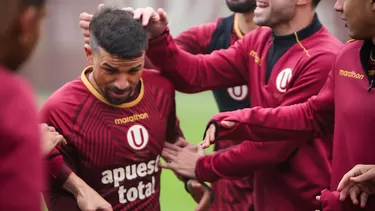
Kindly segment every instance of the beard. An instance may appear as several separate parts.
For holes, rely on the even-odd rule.
[[[226,0],[226,3],[228,7],[232,12],[239,13],[245,13],[252,12],[255,10],[256,6],[256,1],[254,0]]]

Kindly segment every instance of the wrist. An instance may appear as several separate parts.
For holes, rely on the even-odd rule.
[[[85,194],[90,187],[81,179],[76,175],[77,174],[72,173],[64,184],[63,188],[73,194],[75,198],[79,197],[80,196],[85,196]]]
[[[154,40],[152,39],[157,39],[161,37],[169,31],[168,27],[164,28],[161,32],[151,34],[150,32],[149,37],[149,39]]]

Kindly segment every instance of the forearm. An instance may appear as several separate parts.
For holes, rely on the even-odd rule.
[[[256,107],[249,109],[245,109],[232,112],[227,112],[216,115],[212,118],[209,124],[216,122],[219,127],[217,127],[218,133],[217,140],[223,140],[227,139],[234,140],[272,141],[282,141],[292,139],[306,140],[312,137],[321,137],[325,135],[323,131],[317,124],[311,111],[307,104],[297,104],[297,105],[277,107],[278,108],[266,108]],[[236,123],[232,128],[228,129],[221,126],[222,121],[228,121]]]
[[[219,179],[223,179],[236,180],[245,177],[262,168],[266,168],[268,166],[273,166],[281,163],[288,159],[298,146],[300,142],[296,141],[270,142],[262,143],[249,141],[245,141],[240,144],[222,151],[219,151],[214,154],[203,157],[197,162],[196,175],[199,181],[204,181],[213,182]]]
[[[170,79],[178,91],[186,93],[193,93],[220,88],[233,87],[231,86],[241,85],[246,83],[243,73],[247,72],[247,67],[243,61],[244,57],[241,50],[233,47],[225,52],[215,52],[209,55],[193,55],[179,48],[174,41],[168,30],[167,30],[162,36],[150,41],[147,55],[155,65],[159,68],[163,75]]]

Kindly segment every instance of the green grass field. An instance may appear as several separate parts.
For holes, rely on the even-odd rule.
[[[189,95],[177,93],[176,97],[177,105],[177,113],[185,136],[191,143],[198,143],[202,140],[202,136],[208,119],[218,111],[211,92],[206,92],[198,94]],[[176,178],[172,172],[168,170],[163,170],[161,181],[161,205],[162,211],[192,211],[196,207],[196,203],[191,198],[189,194],[185,192],[183,183],[176,179]],[[43,96],[39,99],[42,104],[47,97]],[[209,149],[206,151],[210,151],[213,149]]]

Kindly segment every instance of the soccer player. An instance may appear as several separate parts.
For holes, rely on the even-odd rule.
[[[92,65],[84,70],[79,78],[67,84],[55,92],[47,101],[41,110],[42,120],[48,124],[53,126],[67,139],[68,145],[59,148],[61,154],[52,159],[57,160],[63,157],[66,167],[57,167],[59,174],[45,195],[49,209],[56,210],[79,210],[77,203],[73,196],[59,186],[67,182],[70,176],[79,176],[90,187],[96,191],[107,201],[112,205],[113,210],[159,210],[160,176],[161,170],[158,165],[165,141],[174,142],[182,137],[176,117],[173,85],[154,71],[148,70],[143,70],[144,58],[148,38],[147,31],[125,11],[113,9],[104,9],[93,17],[90,27],[90,48],[86,48],[87,58]]]
[[[319,198],[322,206],[321,210],[338,211],[369,211],[375,210],[375,198],[369,196],[369,192],[357,188],[341,193],[342,197],[349,193],[352,200],[339,201],[340,194],[336,191],[341,180],[350,169],[359,164],[375,164],[375,153],[373,133],[375,94],[374,96],[375,50],[375,1],[340,0],[335,3],[335,9],[341,13],[349,32],[350,36],[356,40],[351,41],[342,47],[332,62],[332,69],[324,86],[317,96],[313,96],[304,103],[274,108],[262,108],[258,107],[219,114],[213,117],[211,122],[218,127],[210,125],[207,134],[217,134],[216,141],[229,138],[236,139],[251,138],[257,141],[270,141],[292,139],[292,138],[301,140],[298,144],[313,144],[302,141],[309,137],[325,137],[333,134],[332,176],[329,189],[323,190]],[[180,165],[183,162],[174,163],[178,168],[189,169],[189,174],[193,173],[201,181],[211,180],[220,177],[233,177],[246,167],[246,163],[238,164],[238,157],[244,157],[252,153],[252,149],[243,144],[234,150],[203,157],[193,164],[185,165],[191,161],[184,160],[184,165]],[[184,150],[179,149],[179,153],[175,153],[176,158],[181,159],[185,158],[182,154],[187,155]],[[316,172],[316,177],[320,177],[323,172]],[[316,161],[316,156],[311,156],[311,159]],[[209,142],[209,137],[206,137],[205,142]],[[237,166],[227,160],[232,160]]]
[[[17,71],[22,64],[28,59],[37,43],[39,36],[41,22],[45,14],[45,0],[1,0],[0,5],[0,81],[1,85],[0,94],[1,99],[0,106],[0,179],[1,183],[0,190],[0,210],[19,211],[41,211],[41,200],[40,193],[42,189],[42,149],[38,126],[36,103],[29,83],[17,75]]]
[[[252,106],[276,107],[280,105],[288,105],[303,102],[311,96],[318,93],[327,77],[333,59],[341,44],[320,23],[315,13],[315,8],[319,1],[298,1],[272,0],[257,2],[257,7],[254,12],[254,24],[272,27],[260,27],[242,38],[227,50],[214,51],[209,55],[192,55],[182,50],[177,46],[169,33],[167,26],[168,20],[165,12],[160,8],[156,13],[152,8],[138,9],[134,11],[134,19],[142,17],[143,25],[147,27],[151,37],[147,54],[151,60],[174,84],[177,89],[207,90],[248,84]],[[314,210],[318,205],[314,197],[329,184],[331,167],[330,162],[331,140],[315,140],[311,137],[304,137],[307,144],[299,140],[258,144],[251,142],[246,142],[247,146],[251,148],[246,155],[236,156],[232,159],[224,160],[234,166],[247,162],[246,168],[231,168],[232,175],[246,176],[254,172],[255,210],[283,210],[287,211]],[[206,181],[213,182],[220,178],[233,179],[232,177],[225,177],[219,173]],[[166,157],[174,157],[174,152],[166,150]],[[194,172],[184,176],[194,176]],[[174,166],[172,161],[167,167]],[[240,140],[252,140],[246,138]]]
[[[192,54],[207,54],[219,49],[227,48],[243,37],[247,33],[258,27],[253,22],[253,12],[256,6],[255,0],[226,0],[226,4],[233,14],[224,18],[218,18],[214,23],[204,24],[190,28],[178,35],[175,39],[177,45],[186,51]],[[233,181],[224,179],[213,183],[212,187],[215,193],[215,198],[214,202],[210,208],[212,210],[225,210],[229,211],[242,210],[252,210],[253,205],[252,188],[252,175]],[[241,86],[219,89],[213,91],[216,102],[220,112],[236,110],[250,107],[248,95],[248,89],[246,85]],[[83,12],[80,16],[80,26],[83,30],[84,39],[86,44],[89,44],[89,24],[93,15]],[[214,148],[215,151],[227,148],[240,143],[240,141],[234,142],[230,140],[217,142]],[[144,67],[157,69],[147,58]],[[99,4],[99,9],[104,6]]]

